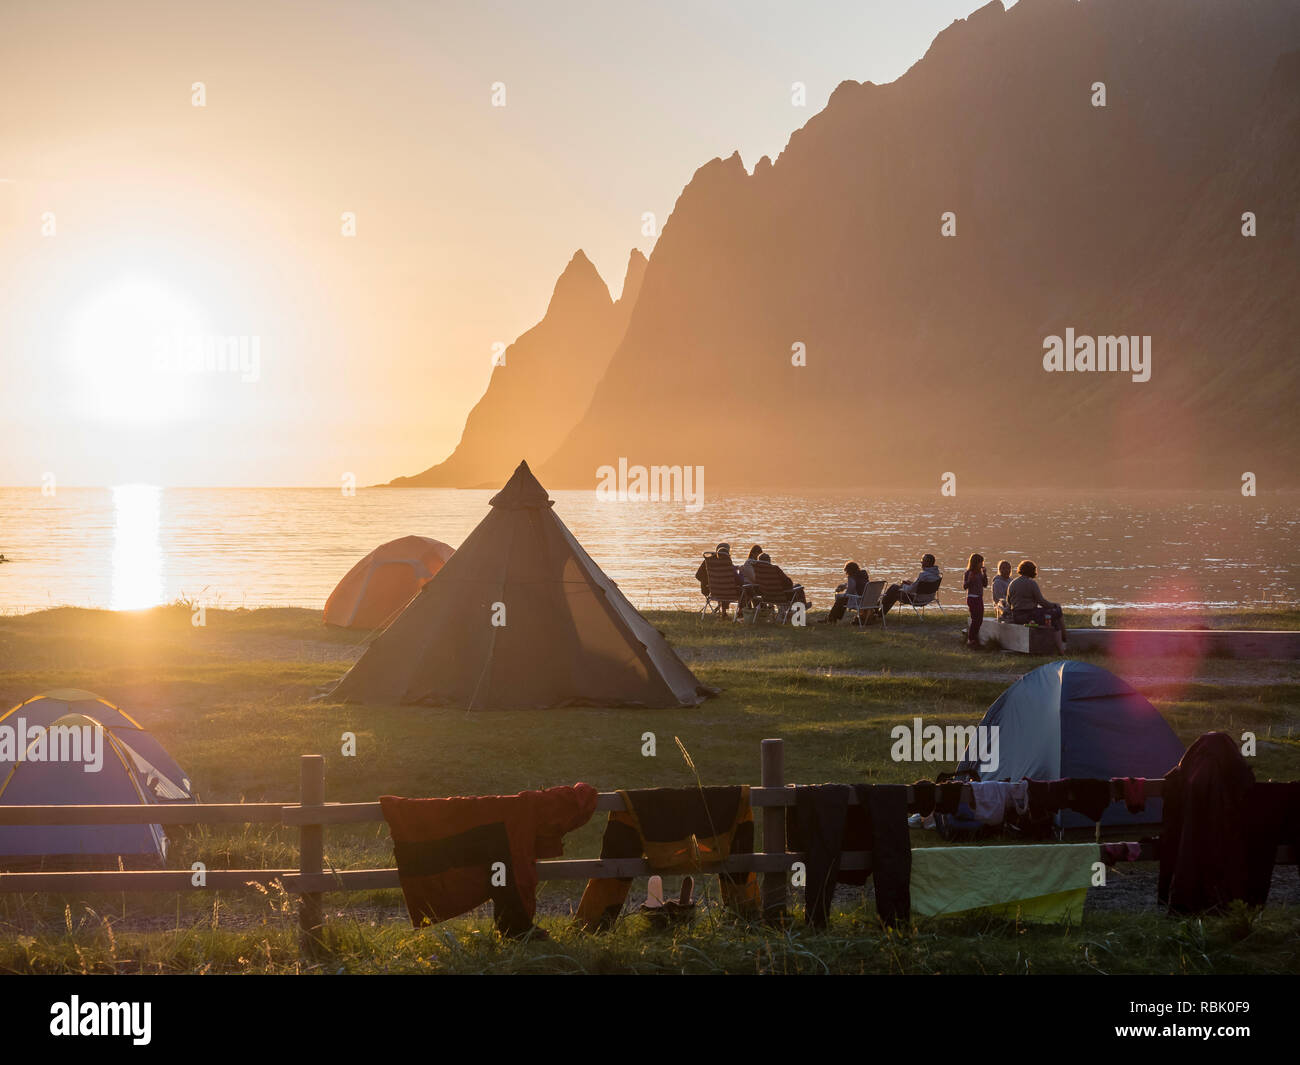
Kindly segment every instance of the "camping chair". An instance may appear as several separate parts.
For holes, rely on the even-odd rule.
[[[708,589],[705,595],[705,603],[701,613],[702,617],[710,613],[722,613],[725,604],[739,604],[741,595],[741,586],[733,566],[721,558],[714,552],[704,554]],[[737,609],[738,620],[744,616]]]
[[[751,560],[741,567],[740,572],[741,598],[737,604],[738,613],[745,609],[752,609],[751,620],[757,621],[759,614],[767,610],[771,604],[764,603],[756,578],[752,576],[757,560]],[[747,566],[750,576],[746,575]]]
[[[946,613],[938,597],[938,592],[942,581],[941,577],[933,581],[923,581],[917,582],[916,589],[911,593],[904,592],[900,602],[911,606],[915,616],[919,618],[923,617],[925,608],[931,605],[935,605],[939,607],[942,616]]]
[[[774,604],[765,600],[761,593],[759,585],[742,581],[742,593],[745,597],[746,608],[751,610],[751,621],[756,623],[761,615],[771,612],[775,609]],[[736,608],[740,609],[739,602]]]
[[[872,611],[879,611],[881,595],[885,587],[886,582],[882,580],[867,582],[861,595],[846,595],[846,611],[851,610],[857,611],[859,623],[864,628]],[[884,613],[877,613],[883,629],[885,625],[885,617]]]
[[[802,585],[793,582],[789,588],[784,586],[782,571],[773,562],[754,562],[754,570],[761,598],[761,606],[772,609],[777,624],[784,624],[788,618],[796,601],[796,592],[802,590]],[[759,613],[756,608],[755,621]]]

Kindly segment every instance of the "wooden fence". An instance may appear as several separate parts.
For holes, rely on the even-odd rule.
[[[300,940],[305,950],[314,951],[320,940],[324,893],[400,888],[397,869],[326,870],[324,866],[324,827],[384,821],[379,802],[325,803],[324,757],[304,754],[300,761],[300,799],[299,803],[0,806],[0,825],[185,824],[272,824],[297,827],[299,834],[299,866],[295,869],[206,870],[201,887],[195,887],[193,870],[133,870],[0,872],[0,893],[183,892],[202,890],[256,890],[253,886],[279,882],[288,892],[299,895]],[[785,808],[795,804],[794,788],[785,784],[783,740],[761,740],[760,785],[750,789],[751,806],[761,811],[761,850],[708,865],[706,872],[751,872],[760,873],[763,914],[773,916],[788,908],[788,870],[805,855],[787,850]],[[655,872],[646,859],[555,859],[536,862],[539,881],[644,876]],[[870,868],[870,852],[845,852],[840,866],[847,871]],[[618,792],[601,792],[596,803],[598,812],[625,808]],[[1160,797],[1163,779],[1146,780],[1147,797]],[[1297,854],[1289,846],[1278,851],[1279,864],[1295,863]],[[962,797],[973,802],[968,786]]]

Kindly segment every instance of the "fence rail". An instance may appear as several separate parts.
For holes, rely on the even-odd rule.
[[[142,824],[177,825],[183,824],[282,823],[282,815],[287,806],[279,803],[233,804],[68,805],[0,806],[0,825],[54,826],[59,825],[119,825]]]
[[[199,884],[193,870],[125,870],[0,872],[0,893],[149,892],[182,892],[198,890],[250,890],[278,881],[288,892],[299,895],[299,925],[303,950],[312,951],[318,946],[323,925],[323,894],[400,888],[397,868],[327,870],[324,865],[324,827],[384,821],[380,802],[325,803],[324,760],[320,755],[303,755],[300,760],[300,801],[296,803],[0,806],[0,825],[221,824],[278,824],[299,830],[299,866],[295,869],[205,870]],[[785,809],[796,803],[794,788],[785,785],[783,740],[766,738],[761,744],[760,785],[750,789],[750,804],[760,811],[762,851],[708,864],[707,872],[754,872],[760,874],[763,912],[770,915],[782,912],[788,903],[788,871],[804,854],[787,850]],[[644,858],[604,859],[545,859],[535,863],[539,881],[637,877],[657,872]],[[870,852],[844,852],[840,868],[851,871],[871,868]],[[626,809],[619,792],[600,792],[595,806],[599,812]],[[1277,864],[1295,864],[1298,856],[1292,847],[1278,848]],[[1146,797],[1161,797],[1164,780],[1145,780]],[[973,804],[971,788],[963,786],[963,800]],[[908,801],[915,796],[909,785]]]

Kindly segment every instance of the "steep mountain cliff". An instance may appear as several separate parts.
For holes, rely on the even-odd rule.
[[[843,83],[779,156],[748,173],[737,154],[702,166],[682,193],[651,257],[634,314],[581,419],[538,474],[551,487],[590,487],[603,464],[704,465],[711,486],[934,485],[950,470],[964,487],[1234,487],[1242,471],[1295,485],[1300,437],[1284,420],[1297,394],[1296,336],[1300,336],[1296,59],[1284,54],[1300,47],[1300,6],[1289,0],[1023,0],[1005,12],[996,0],[941,33],[923,58],[893,84]],[[1150,379],[1117,372],[1046,372],[1044,342],[1068,330],[1081,337],[1151,337]],[[1256,212],[1258,236],[1243,236],[1241,215]],[[947,211],[956,235],[943,235]]]
[[[503,364],[494,367],[485,395],[470,412],[459,444],[449,458],[415,476],[396,478],[393,486],[498,487],[513,471],[522,455],[549,456],[585,411],[597,383],[624,332],[645,271],[646,259],[638,249],[631,252],[620,299],[614,302],[593,264],[580,249],[558,279],[544,318],[505,350]]]

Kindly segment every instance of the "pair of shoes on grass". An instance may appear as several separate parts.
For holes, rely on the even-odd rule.
[[[646,902],[640,906],[638,912],[648,918],[653,926],[662,926],[687,919],[693,915],[697,904],[693,896],[694,880],[692,876],[684,876],[678,898],[674,900],[665,900],[663,896],[662,877],[652,876],[648,884]]]

